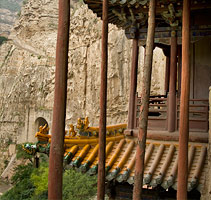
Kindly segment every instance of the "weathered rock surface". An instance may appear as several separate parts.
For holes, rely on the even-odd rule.
[[[45,118],[51,126],[54,89],[55,51],[56,43],[58,11],[57,6],[57,1],[45,0],[29,0],[22,9],[20,18],[16,23],[7,43],[1,45],[0,65],[0,139],[5,142],[11,139],[15,142],[22,142],[28,140],[33,140],[33,135],[37,129],[36,124],[36,120],[40,117]],[[78,117],[82,117],[89,116],[89,120],[92,125],[97,125],[99,118],[99,92],[100,88],[101,44],[101,20],[94,15],[84,4],[73,4],[71,11],[70,44],[69,59],[68,85],[67,117],[67,126],[70,122],[75,123]],[[128,100],[130,81],[131,55],[132,45],[131,41],[126,39],[123,31],[118,29],[113,25],[109,25],[109,36],[108,85],[108,96],[107,123],[111,124],[127,122]],[[164,94],[164,87],[165,59],[161,50],[156,48],[153,61],[153,67],[152,90],[154,94]],[[138,91],[140,91],[141,77],[143,62],[144,49],[140,48],[140,57],[139,70]]]
[[[202,192],[202,195],[201,200],[204,200],[211,199],[211,128],[209,128],[209,139],[208,150],[207,155],[208,153],[208,169],[207,176],[205,182],[205,186]],[[210,108],[209,113],[209,127],[211,127],[211,86],[209,89],[209,110]]]
[[[1,0],[0,3],[0,36],[8,36],[12,28],[15,21],[18,17],[18,14],[20,10],[22,2],[22,0]],[[27,0],[25,0],[26,3]]]

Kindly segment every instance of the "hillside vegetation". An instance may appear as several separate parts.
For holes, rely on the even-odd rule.
[[[40,157],[40,164],[39,168],[34,168],[33,157],[22,150],[22,146],[18,145],[17,159],[21,159],[28,160],[28,165],[20,165],[16,167],[15,172],[12,178],[13,187],[8,191],[1,196],[0,200],[47,200],[48,196],[48,156],[41,154]],[[86,174],[82,174],[71,169],[65,171],[63,175],[63,200],[88,200],[92,198],[96,195],[97,189],[97,180],[96,176],[89,176]]]

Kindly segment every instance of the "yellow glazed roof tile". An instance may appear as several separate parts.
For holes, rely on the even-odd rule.
[[[177,189],[178,146],[178,142],[171,141],[147,140],[145,156],[144,178],[143,182],[145,186],[156,187],[160,185],[165,189],[171,188]],[[135,156],[137,144],[136,138],[134,137],[127,138],[123,133],[122,129],[125,129],[125,124],[121,129],[121,125],[117,127],[121,132],[116,131],[114,126],[112,126],[112,130],[106,138],[106,177],[107,181],[115,180],[119,182],[127,182],[130,184],[134,184]],[[81,137],[76,135],[69,137],[65,136],[65,149],[64,160],[67,168],[71,167],[84,173],[87,173],[91,175],[97,174],[98,162],[98,151],[99,147],[98,142],[98,137],[90,135]],[[189,159],[188,190],[196,189],[201,190],[204,184],[205,177],[208,166],[207,155],[207,143],[197,143],[191,142],[189,145]],[[44,138],[46,138],[45,148],[50,142],[52,137],[41,132],[39,132],[35,135],[42,141],[38,144],[43,145]],[[27,147],[24,148],[27,152]]]

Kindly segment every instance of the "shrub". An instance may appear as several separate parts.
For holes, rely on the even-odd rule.
[[[14,184],[13,188],[8,191],[0,197],[1,200],[21,200],[47,200],[48,192],[48,164],[46,156],[40,156],[41,163],[39,168],[34,168],[32,163],[25,165],[20,165],[15,169],[15,173],[12,178],[12,183]],[[95,176],[89,176],[86,174],[82,174],[71,169],[72,170],[66,170],[63,175],[63,200],[88,200],[96,194],[97,190],[97,180]],[[18,150],[17,157],[22,158],[28,159],[32,160],[32,156],[27,155],[22,149],[20,144],[17,148]]]
[[[5,41],[9,40],[5,37],[3,36],[0,36],[0,47]]]
[[[88,176],[87,174],[83,174],[76,172],[73,170],[68,170],[64,173],[63,180],[63,199],[68,200],[87,200],[94,196],[96,194],[97,190],[97,180],[95,176]]]
[[[23,158],[24,159],[29,159],[32,163],[32,160],[33,156],[27,153],[23,150],[22,144],[17,144],[16,149],[17,147],[17,151],[16,158],[19,159]]]
[[[23,0],[22,4],[24,5],[27,4],[28,0]]]
[[[8,191],[3,195],[2,195],[0,199],[3,200],[21,200],[19,199],[26,200],[31,199],[31,197],[35,189],[33,184],[30,179],[30,176],[33,170],[32,164],[30,164],[23,166],[24,165],[19,165],[15,170],[15,174],[12,178],[13,185],[14,184],[15,184],[13,188]]]
[[[40,167],[39,168],[35,168],[32,173],[30,178],[33,183],[35,187],[35,196],[43,196],[43,194],[47,194],[48,186],[48,164],[46,163],[42,163]]]

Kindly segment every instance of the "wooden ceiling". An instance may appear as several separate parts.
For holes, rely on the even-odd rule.
[[[130,39],[135,37],[135,33],[138,29],[138,32],[144,32],[140,30],[145,30],[147,27],[149,0],[109,0],[108,15],[108,22],[115,25],[120,28],[124,29],[128,38]],[[169,30],[181,30],[182,16],[182,10],[183,0],[157,0],[156,7],[156,28],[167,28]],[[191,25],[195,26],[196,25],[211,25],[211,17],[210,13],[211,9],[211,0],[191,0]],[[103,0],[83,0],[93,12],[97,14],[97,16],[102,18],[102,4]],[[204,20],[202,16],[206,16]]]
[[[109,23],[115,24],[118,27],[125,29],[129,27],[146,27],[147,23],[148,12],[149,0],[109,0],[109,10],[108,19]],[[156,11],[156,26],[159,27],[173,26],[177,26],[181,24],[182,10],[182,6],[183,0],[157,0]],[[98,17],[102,17],[102,0],[83,0],[93,12],[97,14]],[[200,10],[211,8],[211,1],[205,0],[191,0],[191,11]]]

